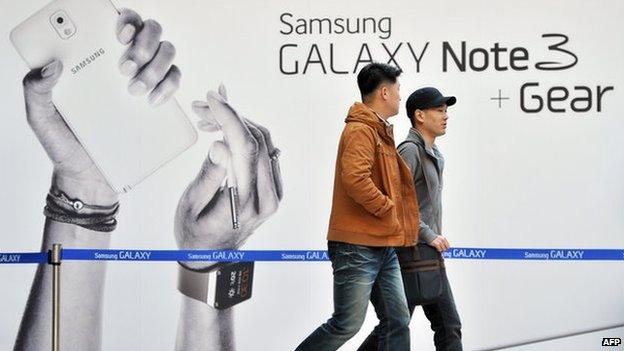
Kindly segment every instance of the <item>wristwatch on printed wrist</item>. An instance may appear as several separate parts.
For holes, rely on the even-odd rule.
[[[242,262],[220,263],[215,264],[202,269],[196,269],[190,268],[179,261],[178,278],[178,289],[183,295],[207,304],[217,309],[226,309],[238,304],[251,298],[254,267],[254,262]]]

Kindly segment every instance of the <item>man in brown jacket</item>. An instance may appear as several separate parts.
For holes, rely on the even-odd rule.
[[[333,202],[328,231],[328,250],[332,264],[334,280],[334,311],[332,318],[318,328],[298,346],[297,351],[310,350],[317,351],[336,350],[358,332],[364,321],[369,299],[373,304],[379,319],[386,321],[377,341],[377,350],[407,351],[410,347],[409,328],[409,315],[399,266],[394,246],[415,246],[419,225],[418,207],[411,172],[395,149],[392,127],[386,120],[398,113],[400,101],[398,77],[402,71],[386,64],[372,63],[362,68],[357,78],[363,103],[356,103],[350,108],[338,149],[334,185]]]

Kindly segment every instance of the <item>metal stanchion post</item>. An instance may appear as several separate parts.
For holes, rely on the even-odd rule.
[[[60,351],[60,344],[59,340],[60,332],[59,324],[60,320],[60,276],[61,254],[61,244],[53,244],[53,248],[50,252],[49,260],[49,264],[52,265],[52,316],[52,351]]]

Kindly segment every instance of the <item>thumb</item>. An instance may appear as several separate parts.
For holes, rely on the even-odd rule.
[[[64,123],[58,124],[63,121],[59,119],[50,119],[54,116],[57,116],[56,109],[52,101],[52,90],[57,83],[61,75],[63,69],[61,61],[54,60],[40,69],[33,69],[25,76],[23,81],[24,89],[24,96],[26,105],[27,119],[32,128],[37,132],[43,130],[48,123],[52,122],[62,130],[67,128]]]
[[[63,68],[62,63],[58,60],[54,60],[49,63],[40,69],[33,69],[25,76],[23,81],[25,92],[27,98],[38,96],[42,98],[49,98],[51,101],[51,93],[53,88],[57,83],[61,75]]]
[[[227,101],[228,97],[227,96],[227,90],[224,84],[222,83],[221,83],[218,88],[218,92],[225,101]]]

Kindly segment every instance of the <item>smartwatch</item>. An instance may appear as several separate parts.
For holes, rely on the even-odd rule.
[[[237,262],[219,263],[208,267],[204,269],[193,269],[179,263],[178,286],[178,290],[184,295],[207,304],[217,309],[227,309],[233,306],[250,299],[252,294],[253,277],[254,269],[254,262]]]

